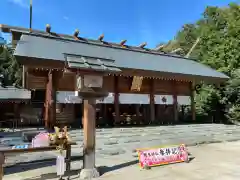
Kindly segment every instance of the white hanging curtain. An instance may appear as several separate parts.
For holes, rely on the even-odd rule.
[[[103,104],[114,104],[114,93],[109,93],[108,96],[102,99],[98,99],[96,102],[96,103]]]
[[[75,97],[75,92],[73,91],[57,91],[57,93],[56,97],[57,103],[61,103],[66,104],[68,103],[73,104],[78,104],[82,103],[82,99],[80,97],[76,96]]]
[[[155,95],[155,104],[160,104],[164,105],[165,104],[166,105],[173,104],[173,97],[170,95]]]
[[[179,96],[177,97],[178,101],[178,104],[181,105],[190,105],[191,103],[190,96]]]
[[[148,104],[150,103],[149,96],[148,94],[134,94],[120,93],[119,96],[119,100],[120,104]]]

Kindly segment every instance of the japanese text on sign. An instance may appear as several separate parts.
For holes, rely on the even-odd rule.
[[[161,165],[174,163],[183,162],[188,160],[188,153],[186,148],[185,145],[181,145],[177,146],[167,147],[162,148],[146,149],[142,149],[138,150],[139,163],[142,168],[146,166],[148,166],[148,167]]]

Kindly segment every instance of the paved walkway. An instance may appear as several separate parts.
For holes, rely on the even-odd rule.
[[[136,158],[132,156],[126,155],[122,155],[109,157],[104,159],[97,156],[97,166],[106,166],[101,168],[102,172],[104,169],[105,173],[101,176],[95,180],[130,180],[134,179],[141,180],[161,180],[165,179],[172,180],[240,180],[240,170],[239,172],[240,163],[239,148],[240,150],[240,141],[237,142],[231,142],[219,143],[189,147],[189,150],[193,157],[196,157],[189,163],[182,163],[165,166],[156,167],[149,170],[144,170],[140,169],[136,162]],[[4,177],[4,180],[57,180],[56,173],[55,166],[49,166],[19,173],[11,174]],[[81,164],[80,162],[73,162],[72,165],[74,170],[69,180],[77,180],[79,179],[78,175]],[[17,172],[17,169],[12,169],[13,172]]]
[[[125,128],[103,129],[97,129],[96,148],[96,155],[100,158],[106,158],[114,156],[127,155],[132,155],[133,150],[137,148],[156,146],[164,145],[169,144],[177,144],[184,143],[188,145],[204,144],[209,143],[218,142],[233,141],[240,140],[240,127],[232,125],[209,124],[201,125],[187,125],[165,126],[152,127],[138,128]],[[55,158],[55,152],[44,152],[42,153],[33,153],[12,155],[7,157],[7,166],[17,164],[15,163],[30,162],[39,160]],[[73,146],[72,152],[72,156],[82,156],[82,147],[83,134],[82,130],[73,130],[70,132],[72,139],[79,145]],[[1,138],[2,143],[6,140],[8,142],[17,144],[21,138],[18,132],[18,137]]]

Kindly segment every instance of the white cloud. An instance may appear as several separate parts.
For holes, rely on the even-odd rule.
[[[69,20],[69,17],[65,16],[62,18],[67,21]]]
[[[9,0],[9,2],[14,3],[14,4],[19,6],[23,8],[29,8],[30,2],[29,0]]]

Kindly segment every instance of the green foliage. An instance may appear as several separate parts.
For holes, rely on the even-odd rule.
[[[178,48],[182,48],[181,55],[186,55],[199,37],[201,39],[192,52],[190,58],[194,59],[215,69],[221,72],[223,72],[232,77],[225,85],[222,85],[218,88],[204,84],[200,86],[200,88],[196,96],[196,104],[197,112],[204,115],[209,115],[215,118],[223,118],[226,111],[227,112],[226,117],[240,120],[239,110],[240,96],[240,69],[240,45],[240,5],[232,3],[227,7],[207,7],[204,12],[202,18],[193,24],[186,24],[177,34],[175,38],[167,43],[163,49],[165,51],[170,52]]]
[[[238,123],[239,119],[240,121],[240,105],[236,104],[237,105],[234,105],[230,108],[229,109],[227,113],[226,114],[227,119],[229,119],[229,121],[235,124]]]
[[[3,75],[3,85],[8,86],[13,85],[20,86],[21,84],[21,68],[17,61],[16,60],[13,54],[13,49],[10,47],[6,45],[0,47],[0,74]]]
[[[240,121],[240,69],[236,69],[238,70],[233,71],[231,75],[232,78],[227,82],[224,94],[225,94],[225,99],[224,99],[226,106],[226,116],[231,122],[235,122]]]

